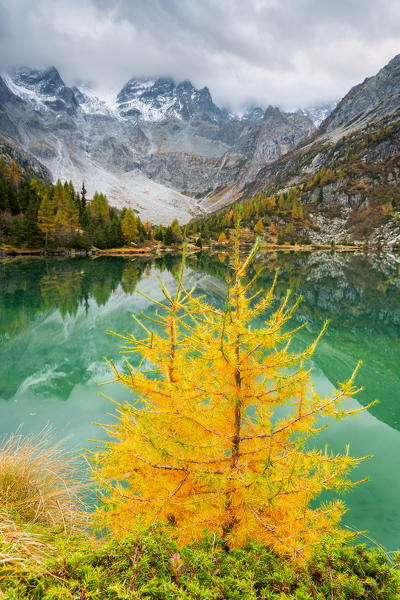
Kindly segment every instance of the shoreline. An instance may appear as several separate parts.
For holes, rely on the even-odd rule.
[[[131,248],[122,248],[102,249],[94,248],[90,250],[76,250],[58,249],[45,253],[43,248],[36,249],[20,248],[0,248],[0,258],[29,256],[34,257],[57,256],[73,257],[100,256],[132,256],[153,258],[168,254],[174,254],[182,252],[182,246],[173,246],[167,247],[153,246],[155,247]],[[262,243],[260,251],[267,253],[270,252],[311,252],[315,251],[334,252],[374,252],[378,253],[395,252],[399,252],[399,249],[395,249],[389,246],[347,245],[313,244],[306,245],[294,244],[282,244]],[[204,245],[201,249],[193,245],[188,246],[187,255],[203,252],[222,253],[229,253],[234,245],[230,243],[216,243],[216,244]],[[244,241],[239,244],[244,250],[252,246],[254,241]]]

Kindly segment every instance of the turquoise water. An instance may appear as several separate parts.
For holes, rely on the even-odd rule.
[[[135,292],[136,288],[157,299],[161,299],[158,275],[172,290],[179,257],[169,256],[157,260],[106,257],[92,258],[39,258],[7,259],[0,262],[0,433],[10,433],[19,428],[25,433],[39,432],[45,425],[51,424],[57,438],[65,438],[65,445],[74,450],[92,446],[92,439],[104,439],[105,433],[96,423],[112,423],[113,404],[99,394],[103,392],[117,401],[129,400],[129,391],[116,384],[99,387],[112,377],[103,357],[122,365],[118,339],[106,330],[135,332],[138,328],[130,314],[153,313],[153,305]],[[400,548],[400,257],[386,255],[314,254],[271,254],[258,259],[257,266],[265,267],[257,284],[265,288],[271,283],[276,267],[280,270],[277,295],[282,295],[289,286],[295,297],[302,294],[303,300],[296,312],[294,325],[307,323],[295,336],[294,345],[300,349],[313,339],[327,318],[330,322],[329,329],[321,341],[313,359],[313,379],[318,392],[330,392],[338,380],[343,381],[350,375],[358,360],[364,360],[357,382],[365,388],[352,402],[353,407],[364,405],[377,398],[380,403],[355,417],[331,425],[315,443],[327,443],[336,451],[342,451],[348,442],[353,456],[374,455],[359,467],[354,475],[357,480],[370,475],[368,482],[351,490],[344,499],[349,508],[343,523],[359,530],[368,530],[368,535],[391,550]],[[201,255],[189,259],[185,279],[218,306],[223,304],[227,260],[222,256]]]

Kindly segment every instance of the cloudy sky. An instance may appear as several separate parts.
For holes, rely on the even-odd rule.
[[[238,110],[253,103],[264,105],[273,104],[285,108],[304,106],[340,98],[353,85],[374,73],[400,51],[400,0],[0,0],[0,70],[17,64],[39,67],[55,64],[67,84],[87,82],[103,95],[118,90],[132,76],[153,76],[169,75],[179,80],[188,78],[198,87],[208,85],[216,103]]]

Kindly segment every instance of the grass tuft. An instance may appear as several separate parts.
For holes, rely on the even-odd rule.
[[[82,501],[79,495],[83,487],[78,478],[78,466],[76,458],[72,455],[66,453],[61,447],[61,442],[54,442],[50,431],[47,427],[40,434],[25,437],[18,433],[11,435],[0,440],[0,510],[8,514],[19,522],[49,526],[56,526],[61,525],[65,531],[82,518]]]
[[[39,568],[46,556],[54,551],[53,542],[58,534],[69,535],[87,520],[81,495],[84,485],[79,479],[78,461],[74,456],[66,453],[59,442],[54,442],[50,428],[45,428],[40,434],[25,437],[18,433],[0,439],[0,566],[6,566],[17,571],[22,571],[30,565],[34,564]]]

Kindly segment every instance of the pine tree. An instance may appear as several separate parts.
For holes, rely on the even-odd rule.
[[[83,181],[82,184],[80,198],[82,208],[86,208],[87,201],[86,200],[87,190]]]
[[[38,226],[37,215],[38,210],[36,201],[31,201],[28,206],[24,214],[22,227],[23,233],[23,241],[31,248],[37,247],[42,240],[41,232]]]
[[[342,417],[353,412],[340,408],[339,404],[356,393],[353,383],[356,370],[348,382],[340,384],[332,397],[321,398],[314,392],[305,362],[312,356],[319,338],[301,353],[289,351],[291,333],[286,326],[297,305],[290,307],[288,294],[260,329],[252,327],[252,321],[273,306],[274,286],[256,300],[245,274],[258,250],[258,244],[242,263],[239,257],[239,239],[237,233],[231,278],[228,282],[224,309],[215,308],[185,289],[182,279],[184,260],[174,296],[162,285],[166,303],[154,301],[158,311],[148,326],[142,322],[144,338],[121,334],[125,352],[139,354],[147,369],[135,368],[128,363],[125,372],[110,364],[116,380],[132,390],[136,399],[119,407],[117,424],[107,428],[112,438],[94,458],[95,477],[106,487],[97,516],[100,523],[116,535],[157,521],[173,526],[173,533],[180,543],[200,539],[205,529],[222,534],[229,545],[240,546],[250,541],[260,541],[292,556],[304,556],[328,532],[339,534],[338,522],[345,509],[341,500],[312,506],[311,502],[325,489],[344,490],[351,486],[346,473],[361,460],[342,455],[311,449],[308,439],[316,432],[320,416]],[[277,418],[274,411],[284,405],[286,416]],[[165,331],[164,336],[153,329],[155,323]]]
[[[66,226],[70,236],[74,234],[79,227],[79,209],[75,201],[74,194],[70,193],[67,198],[66,203],[65,215],[66,217]]]
[[[9,178],[10,180],[17,192],[19,191],[21,180],[21,170],[17,163],[12,159],[10,163],[9,170]]]
[[[169,226],[165,229],[164,242],[167,245],[171,245],[173,244],[175,240],[172,228],[173,227]]]
[[[38,226],[40,230],[44,233],[45,237],[45,245],[44,250],[46,254],[47,249],[48,237],[52,237],[55,233],[56,225],[53,204],[49,197],[47,193],[44,193],[39,209],[38,214]]]
[[[88,211],[91,218],[98,224],[104,226],[108,224],[110,219],[109,216],[109,204],[106,195],[101,193],[95,192],[93,198],[88,205]]]
[[[120,220],[116,217],[114,217],[111,222],[107,230],[107,247],[114,248],[119,247],[123,245],[123,241],[122,230]]]
[[[89,217],[87,207],[87,202],[86,198],[87,192],[84,182],[82,184],[81,192],[79,196],[79,220],[82,227],[87,228],[89,224]]]
[[[161,225],[159,225],[159,226],[155,228],[154,237],[154,239],[162,242],[163,240],[164,242],[165,234],[165,228]]]

